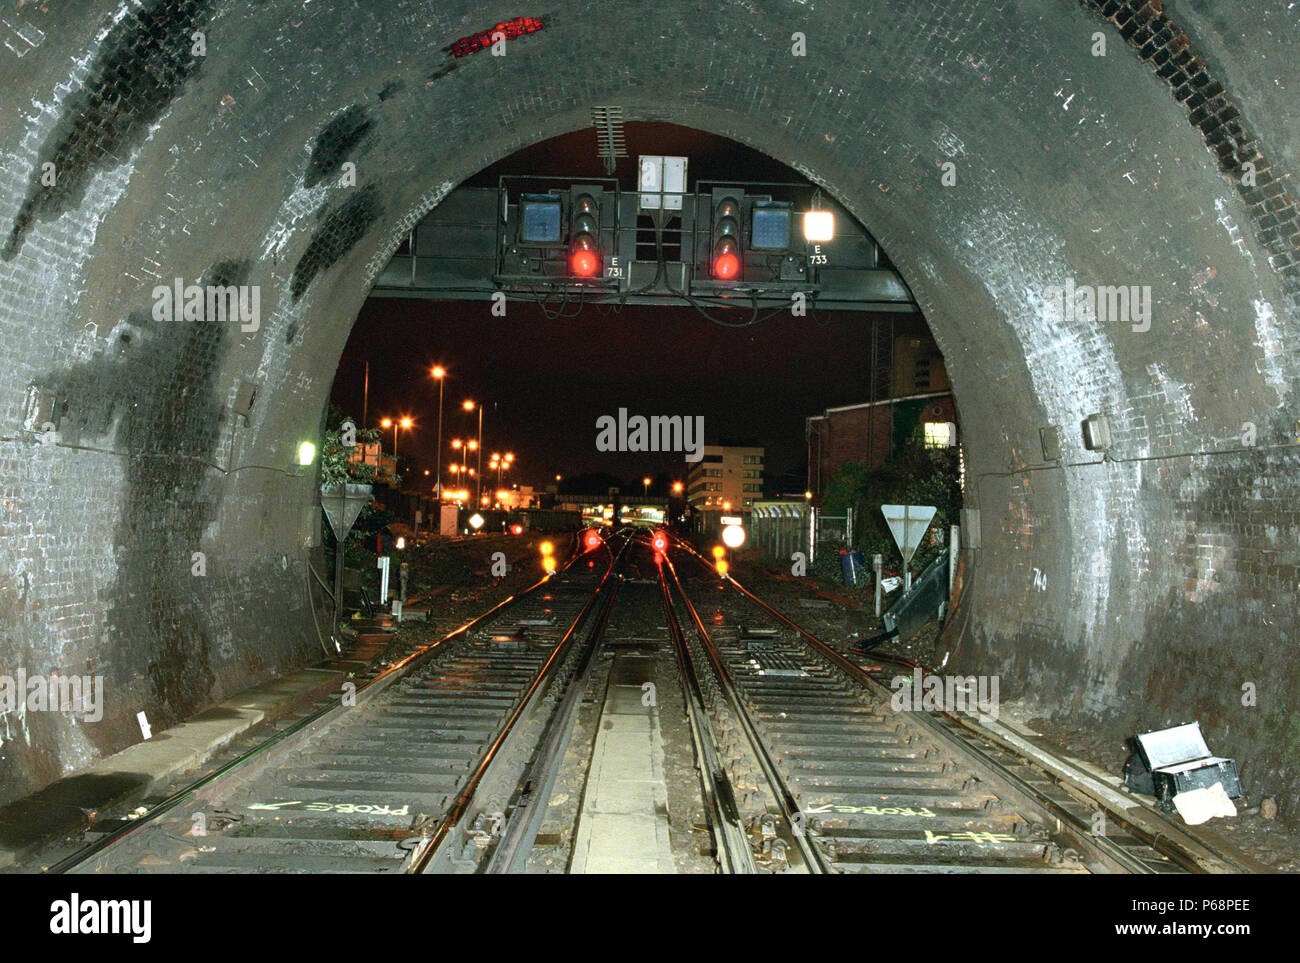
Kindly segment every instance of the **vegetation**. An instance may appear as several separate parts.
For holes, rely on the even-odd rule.
[[[377,473],[377,466],[351,459],[358,446],[378,442],[381,434],[380,429],[365,429],[355,427],[357,421],[331,406],[327,416],[327,423],[322,442],[320,459],[321,485],[326,487],[341,483],[368,484],[373,482]],[[342,425],[346,422],[353,426],[349,440],[355,441],[354,445],[345,445]]]
[[[853,461],[842,465],[828,484],[823,501],[826,514],[843,514],[846,508],[852,507],[854,516],[852,549],[861,551],[869,566],[871,555],[882,554],[886,571],[901,572],[902,558],[881,512],[882,504],[934,506],[937,511],[931,526],[912,558],[912,573],[917,574],[945,549],[948,526],[956,523],[961,505],[958,448],[925,448],[918,439],[905,445],[882,467],[874,469]],[[833,575],[838,577],[839,558],[822,556],[819,560],[835,567]]]
[[[326,487],[342,483],[357,484],[373,484],[378,474],[377,466],[353,459],[357,446],[379,442],[381,434],[380,429],[364,429],[355,427],[357,421],[332,406],[328,410],[320,457],[320,484]],[[364,567],[373,560],[373,552],[369,552],[366,547],[377,532],[381,531],[393,521],[393,515],[378,502],[372,501],[361,512],[349,533],[345,547],[345,557],[349,565]],[[345,423],[351,423],[352,427],[346,434],[343,427]],[[356,445],[344,444],[354,436]],[[332,564],[332,538],[328,555]]]

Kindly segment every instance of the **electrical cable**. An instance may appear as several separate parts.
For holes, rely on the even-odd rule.
[[[320,644],[323,650],[328,658],[332,658],[338,653],[331,653],[326,643],[320,630],[318,617],[311,590],[311,579],[306,577],[305,582],[307,593],[307,602],[312,614],[314,627]],[[307,569],[315,576],[314,568],[311,565],[309,559],[305,557],[304,561]]]
[[[234,468],[227,468],[199,456],[172,452],[161,452],[125,451],[58,441],[41,443],[49,446],[112,455],[125,458],[143,458],[150,457],[193,461],[214,469],[224,475],[231,475],[248,469],[257,469],[280,473],[292,478],[300,478],[305,477],[303,473],[267,465],[253,464],[242,465]]]
[[[1284,442],[1271,445],[1244,446],[1222,449],[1205,449],[1156,455],[1117,457],[1107,453],[1100,459],[1088,461],[1047,463],[1025,466],[1021,468],[998,472],[993,471],[981,473],[973,477],[977,485],[985,478],[996,477],[1008,478],[1033,472],[1111,464],[1126,464],[1220,455],[1238,454],[1263,451],[1300,448],[1300,442]]]

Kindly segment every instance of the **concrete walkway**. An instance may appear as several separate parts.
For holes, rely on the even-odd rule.
[[[649,681],[652,660],[644,656],[618,655],[615,659],[600,722],[577,831],[571,874],[675,874],[668,824],[667,791],[663,767],[664,753],[657,708],[643,704],[643,683]]]
[[[152,733],[151,737],[56,781],[35,794],[0,807],[0,868],[10,867],[55,838],[87,829],[98,812],[157,793],[178,777],[201,765],[258,724],[307,709],[313,701],[339,691],[349,668],[365,667],[353,651],[351,659],[340,659],[332,665],[305,668],[244,691],[172,727]]]

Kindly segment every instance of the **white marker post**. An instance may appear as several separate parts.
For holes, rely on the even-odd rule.
[[[379,604],[382,606],[388,602],[389,570],[390,556],[380,556],[377,561],[377,566],[380,571],[380,593]]]
[[[949,610],[951,611],[954,601],[953,597],[954,593],[956,572],[959,558],[960,542],[960,526],[952,525],[950,529],[948,588]]]
[[[875,579],[875,614],[878,618],[881,614],[882,602],[882,586],[881,582],[883,573],[883,556],[880,554],[874,554],[872,560]]]

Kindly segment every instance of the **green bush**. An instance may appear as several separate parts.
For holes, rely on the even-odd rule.
[[[823,504],[827,514],[842,514],[848,506],[854,509],[853,549],[861,551],[868,565],[873,554],[882,554],[886,571],[900,572],[903,560],[881,511],[883,504],[934,506],[937,510],[930,527],[912,559],[912,571],[918,573],[945,549],[948,527],[956,522],[962,502],[959,472],[958,448],[926,448],[915,440],[902,446],[886,464],[874,470],[861,463],[853,462],[842,464],[828,484]],[[943,542],[938,542],[934,536],[939,532]],[[833,557],[834,564],[838,566],[839,558]]]

